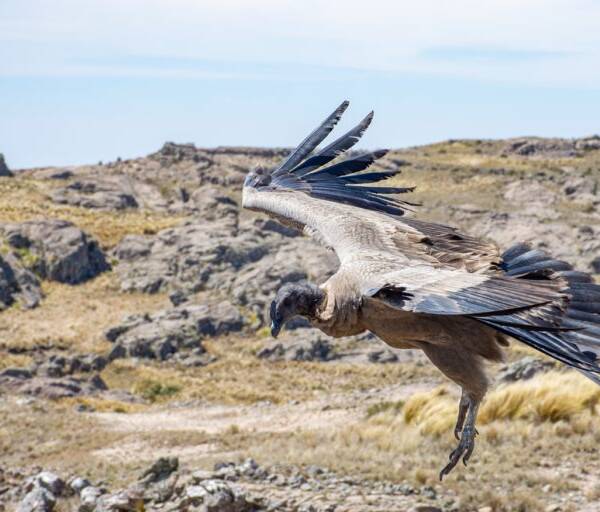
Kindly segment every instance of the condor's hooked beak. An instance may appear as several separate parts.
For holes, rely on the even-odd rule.
[[[273,301],[270,306],[271,330],[271,334],[275,339],[281,330],[283,323],[283,319],[277,310],[277,305],[275,301]]]
[[[271,333],[272,337],[277,338],[282,326],[282,323],[275,320],[272,320],[270,330],[271,328]]]

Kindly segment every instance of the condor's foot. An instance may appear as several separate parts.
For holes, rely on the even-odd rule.
[[[458,417],[454,432],[455,436],[459,441],[458,446],[451,453],[449,457],[449,462],[440,472],[440,480],[452,471],[462,457],[463,463],[466,465],[473,452],[475,444],[475,438],[478,433],[475,427],[476,420],[480,402],[480,399],[473,399],[468,393],[463,390],[459,405]]]
[[[475,439],[477,432],[475,428],[467,425],[463,430],[458,446],[452,451],[449,457],[449,463],[440,471],[440,481],[448,474],[452,471],[462,457],[464,465],[466,466],[468,461],[472,454],[475,446]]]

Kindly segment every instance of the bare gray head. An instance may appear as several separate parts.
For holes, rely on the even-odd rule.
[[[271,182],[271,175],[270,170],[262,166],[256,166],[248,173],[245,179],[244,187],[248,187],[257,188],[268,186]]]
[[[323,301],[325,297],[325,293],[318,286],[305,281],[300,282],[284,284],[278,291],[274,300],[271,304],[270,312],[271,322],[271,333],[273,337],[277,337],[282,327],[287,321],[296,316],[300,316],[310,319],[315,317],[317,309]]]

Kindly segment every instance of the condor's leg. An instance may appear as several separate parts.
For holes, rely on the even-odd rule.
[[[471,352],[464,347],[428,344],[422,348],[433,364],[449,378],[462,387],[462,392],[455,431],[455,436],[460,439],[457,447],[450,453],[449,462],[440,473],[440,480],[451,471],[462,457],[465,466],[474,451],[476,431],[475,424],[480,403],[488,387],[488,382],[483,369],[480,356]]]
[[[460,440],[464,424],[465,419],[467,415],[469,408],[469,401],[468,396],[463,389],[462,391],[458,411],[458,415],[454,431],[454,435],[457,440]]]

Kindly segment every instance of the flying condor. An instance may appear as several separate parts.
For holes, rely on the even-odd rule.
[[[336,253],[340,264],[336,273],[324,283],[287,283],[279,289],[271,306],[271,333],[275,337],[286,322],[298,314],[330,336],[341,337],[369,331],[394,348],[421,349],[431,362],[462,389],[454,435],[458,441],[439,477],[447,475],[461,458],[466,465],[474,449],[478,408],[488,387],[483,361],[499,361],[510,336],[578,370],[600,384],[600,288],[589,275],[573,270],[571,265],[521,243],[502,252],[493,244],[464,234],[451,227],[425,222],[403,215],[415,205],[402,197],[414,189],[385,183],[399,171],[370,168],[386,151],[352,153],[345,160],[341,156],[356,144],[373,119],[371,112],[355,127],[322,149],[317,147],[328,136],[348,106],[346,100],[279,165],[273,169],[255,168],[246,177],[243,190],[243,207],[263,212],[285,225],[295,227]]]

